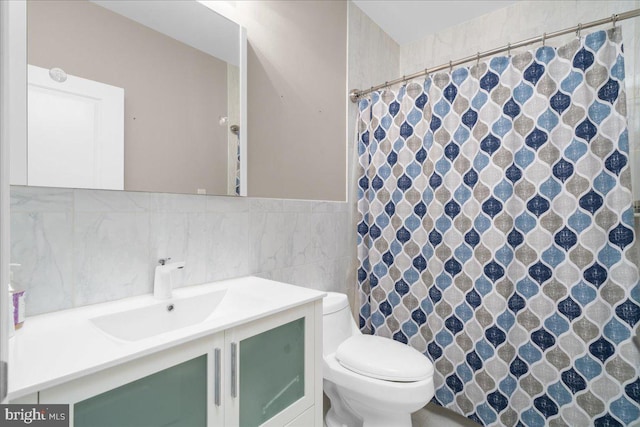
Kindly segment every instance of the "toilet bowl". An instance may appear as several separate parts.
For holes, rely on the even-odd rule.
[[[411,413],[425,406],[434,395],[433,375],[434,369],[428,358],[409,346],[390,339],[362,334],[356,326],[345,294],[329,292],[323,301],[323,382],[324,390],[331,402],[331,407],[325,418],[326,427],[411,427]]]

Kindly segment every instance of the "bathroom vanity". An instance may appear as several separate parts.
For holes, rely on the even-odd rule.
[[[254,277],[246,277],[174,290],[172,299],[160,300],[148,295],[27,318],[23,328],[10,341],[10,363],[9,390],[11,403],[70,404],[71,425],[78,427],[178,425],[189,426],[322,426],[322,292],[284,284]]]

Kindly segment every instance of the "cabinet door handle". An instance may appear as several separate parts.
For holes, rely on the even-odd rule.
[[[215,348],[214,353],[214,402],[216,406],[221,406],[221,348]]]
[[[237,343],[233,342],[235,343],[231,343],[231,397],[236,398],[238,394],[238,387],[237,382],[238,378],[237,369]]]

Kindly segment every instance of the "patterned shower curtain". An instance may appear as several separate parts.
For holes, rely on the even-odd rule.
[[[640,414],[640,354],[632,338],[638,334],[640,290],[634,238],[624,84],[623,48],[619,29],[591,33],[560,48],[547,47],[428,77],[424,84],[412,83],[400,89],[377,92],[359,103],[358,130],[359,169],[358,278],[361,298],[360,321],[361,330],[404,342],[425,354],[435,364],[435,401],[484,425],[503,426],[602,426],[637,425]]]

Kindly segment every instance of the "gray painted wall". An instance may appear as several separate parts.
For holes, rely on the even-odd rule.
[[[346,200],[346,111],[347,1],[241,1],[236,3],[238,18],[247,29],[248,45],[248,190],[249,196],[340,201]]]

